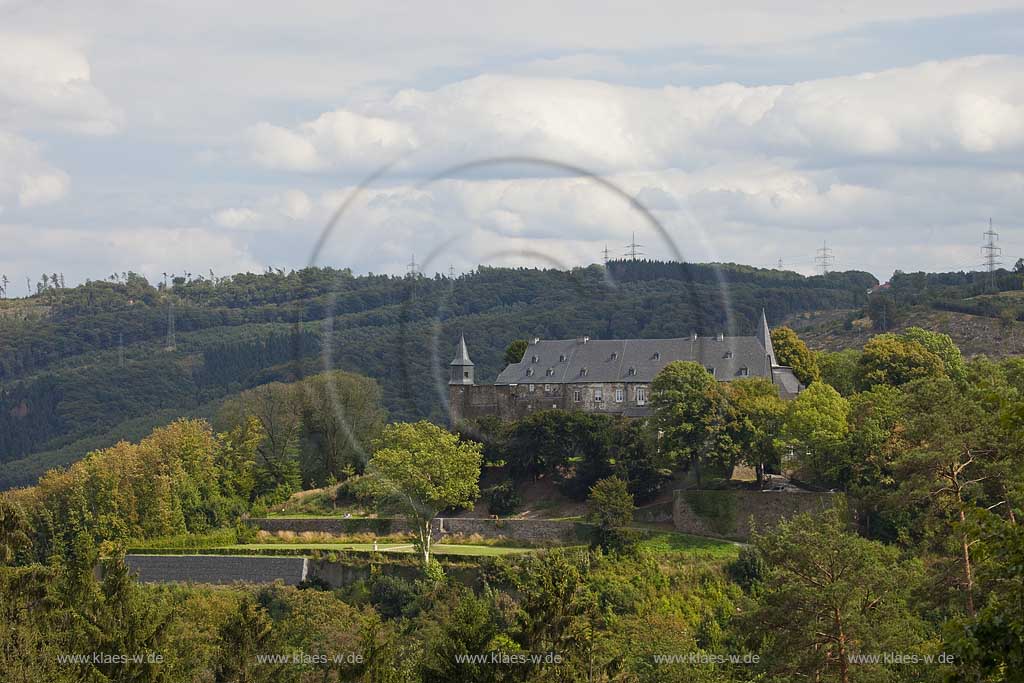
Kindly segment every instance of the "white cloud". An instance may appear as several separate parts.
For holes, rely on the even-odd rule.
[[[385,163],[417,147],[412,131],[402,123],[340,110],[323,114],[315,120],[302,124],[295,129],[286,129],[263,122],[252,127],[246,133],[252,159],[261,165],[271,168],[302,171],[320,170],[343,164],[360,167]]]
[[[406,89],[386,100],[363,105],[373,116],[339,109],[291,129],[261,123],[250,130],[250,155],[262,165],[283,170],[360,170],[414,153],[402,161],[405,168],[437,169],[448,164],[494,156],[535,155],[576,163],[603,171],[632,171],[687,167],[760,154],[780,156],[813,163],[892,158],[977,160],[990,156],[1009,158],[1024,152],[1024,58],[1004,56],[950,60],[879,72],[769,87],[748,87],[733,83],[704,87],[634,88],[580,80],[485,75],[429,91]]]
[[[304,192],[299,190],[289,190],[284,192],[280,199],[281,211],[285,216],[294,220],[300,220],[308,217],[312,209],[312,202],[308,195]]]
[[[0,112],[0,122],[14,129],[37,129],[53,127],[79,133],[105,135],[115,132],[121,124],[121,115],[93,83],[90,65],[83,53],[62,40],[0,31]]]
[[[229,228],[239,228],[260,221],[262,218],[261,214],[251,209],[245,208],[229,208],[218,211],[213,214],[212,218],[214,222],[222,227]]]
[[[40,155],[36,145],[19,136],[0,130],[0,210],[6,201],[16,200],[18,206],[29,207],[49,203],[60,199],[66,195],[70,182],[67,174],[47,163]]]
[[[20,273],[63,272],[69,282],[101,278],[110,273],[133,270],[156,282],[163,272],[181,272],[182,266],[195,273],[203,273],[210,269],[218,273],[259,272],[263,267],[244,247],[228,236],[201,228],[144,227],[108,229],[101,232],[29,225],[0,223],[0,241],[5,247],[0,253],[0,271],[12,275]],[[53,254],[75,253],[76,259],[55,259]]]

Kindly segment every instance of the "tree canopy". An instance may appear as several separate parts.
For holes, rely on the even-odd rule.
[[[460,440],[458,436],[425,420],[415,423],[394,423],[386,426],[375,443],[375,450],[367,469],[366,490],[383,509],[395,511],[405,517],[415,529],[416,541],[424,563],[429,563],[432,533],[431,522],[442,511],[449,508],[470,508],[479,495],[479,480],[482,461],[482,444]]]

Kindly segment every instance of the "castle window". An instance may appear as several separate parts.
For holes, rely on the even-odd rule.
[[[615,402],[620,403],[624,400],[624,392],[622,388],[615,388]]]
[[[544,391],[547,392],[551,392],[552,390],[552,385],[548,384],[545,384],[544,387]]]
[[[599,388],[594,389],[594,402],[603,402],[603,390]]]
[[[582,393],[580,389],[574,389],[573,392],[573,401],[576,402],[580,402],[582,399]]]
[[[638,406],[642,406],[646,404],[647,396],[647,392],[646,387],[637,387],[635,395],[636,397],[636,402]]]
[[[739,369],[739,375],[742,376],[749,376],[749,372],[748,367],[744,366]]]
[[[464,379],[469,379],[470,375],[469,371],[464,371]]]
[[[529,384],[528,387],[529,392],[531,392],[531,393],[535,391],[535,385],[533,384]]]

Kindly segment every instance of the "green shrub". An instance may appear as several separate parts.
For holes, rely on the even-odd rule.
[[[381,616],[385,618],[396,618],[403,615],[405,608],[413,602],[417,596],[415,588],[411,582],[397,577],[385,575],[375,577],[370,588],[370,602]]]
[[[747,592],[755,591],[765,576],[767,568],[759,552],[752,548],[744,547],[740,552],[738,558],[726,566],[727,572],[732,580]]]
[[[510,482],[506,482],[487,489],[485,495],[488,502],[488,511],[490,515],[505,516],[512,515],[521,504],[521,499],[514,486]]]

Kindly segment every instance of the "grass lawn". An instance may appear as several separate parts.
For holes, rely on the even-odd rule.
[[[639,544],[658,555],[681,555],[695,558],[718,559],[731,559],[737,556],[741,546],[734,542],[667,531],[654,532]]]
[[[248,550],[297,550],[373,552],[373,543],[278,543],[260,544],[256,543],[222,546],[222,549],[243,551]],[[536,549],[530,548],[474,545],[432,544],[431,551],[440,555],[493,556],[528,553]],[[388,552],[411,553],[416,551],[411,544],[380,543],[377,552]]]

